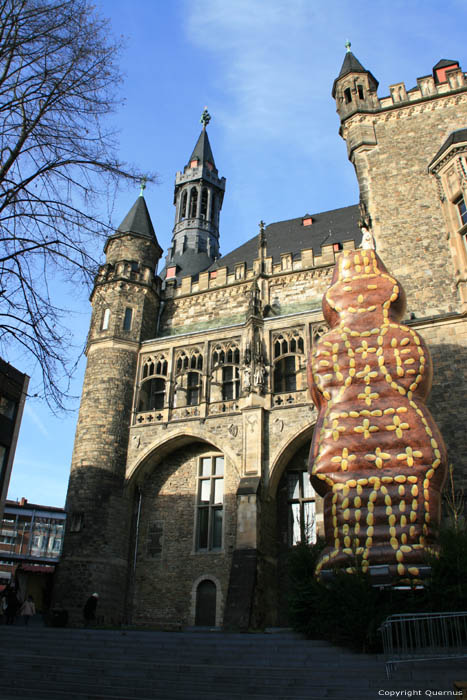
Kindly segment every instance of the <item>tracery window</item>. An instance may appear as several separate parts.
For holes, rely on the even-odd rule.
[[[297,374],[301,366],[301,358],[304,354],[304,341],[302,332],[297,329],[281,332],[273,335],[273,361],[274,365],[273,380],[273,389],[274,393],[278,393],[293,392],[303,387],[297,385]]]
[[[212,358],[211,363],[212,369],[211,392],[211,401],[229,401],[239,398],[240,392],[240,351],[237,341],[227,341],[227,342],[216,344],[212,352]]]
[[[138,405],[138,411],[147,411],[164,408],[168,367],[167,359],[165,354],[159,354],[159,355],[147,357],[144,362],[142,369],[142,382],[140,390]]]
[[[175,404],[177,407],[186,405],[191,406],[197,405],[201,402],[202,386],[203,357],[199,348],[195,348],[179,350],[176,355],[175,366]]]

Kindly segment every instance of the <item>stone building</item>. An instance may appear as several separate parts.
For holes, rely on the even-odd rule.
[[[87,363],[66,507],[68,515],[64,551],[58,574],[55,595],[75,613],[90,592],[100,592],[100,612],[107,621],[164,625],[219,625],[241,628],[285,623],[287,578],[284,562],[289,547],[299,541],[311,541],[322,528],[322,507],[307,478],[307,454],[317,415],[306,388],[306,354],[325,329],[320,303],[340,250],[360,247],[363,235],[406,289],[408,300],[408,324],[417,329],[431,348],[436,373],[430,407],[445,438],[460,487],[466,481],[467,459],[463,420],[466,402],[467,220],[465,197],[467,185],[467,81],[457,61],[442,60],[409,91],[402,82],[390,86],[390,95],[378,98],[378,82],[348,49],[332,92],[362,196],[358,205],[261,226],[258,236],[219,259],[219,218],[226,182],[218,173],[206,130],[210,115],[204,112],[202,133],[183,171],[176,174],[174,234],[162,274],[155,274],[162,253],[142,195],[105,246],[106,262],[101,266],[91,298],[93,310],[87,348]]]

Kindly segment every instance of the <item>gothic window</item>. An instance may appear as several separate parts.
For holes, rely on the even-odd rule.
[[[222,548],[223,512],[224,480],[224,457],[219,454],[200,458],[198,468],[198,481],[196,515],[196,550],[218,550]]]
[[[231,341],[229,342],[217,344],[214,348],[212,354],[212,364],[211,401],[225,401],[234,400],[238,398],[240,394],[240,351],[237,342]]]
[[[138,407],[138,412],[147,411],[164,408],[168,365],[167,360],[164,354],[146,358],[142,368],[142,381],[139,398]]]
[[[129,307],[128,306],[125,310],[123,324],[123,330],[127,331],[131,330],[133,313],[133,309]]]
[[[463,226],[467,225],[467,209],[464,197],[460,196],[454,203],[456,205],[462,227]]]
[[[206,187],[205,187],[203,188],[202,189],[201,198],[200,217],[206,219],[207,217],[207,211],[208,195],[208,191]]]
[[[196,188],[197,187],[192,187],[190,195],[190,218],[194,218],[198,215],[197,214],[198,192]]]
[[[108,330],[109,326],[110,318],[110,308],[106,308],[103,315],[101,327],[101,330]]]
[[[315,493],[310,481],[308,471],[287,471],[288,530],[288,542],[289,546],[293,546],[301,542],[308,544],[316,542],[316,520]]]
[[[202,384],[203,357],[198,347],[187,350],[179,350],[176,356],[175,367],[175,391],[176,393],[175,402],[177,406],[189,405],[193,406],[199,404],[201,400]]]
[[[297,387],[297,374],[300,369],[301,363],[301,358],[304,354],[304,342],[302,332],[294,328],[295,330],[274,334],[273,339],[273,358],[274,362],[273,383],[273,387],[274,393],[294,392],[302,387]]]
[[[182,195],[181,202],[179,221],[181,221],[186,218],[187,204],[187,198],[188,194],[186,190],[185,190]]]

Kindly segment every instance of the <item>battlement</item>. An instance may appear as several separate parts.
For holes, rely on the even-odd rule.
[[[411,102],[443,95],[463,89],[467,89],[467,75],[458,67],[450,70],[446,70],[444,74],[445,80],[442,82],[437,82],[433,76],[429,75],[417,78],[417,86],[407,91],[404,82],[394,84],[389,86],[390,91],[390,95],[379,99],[379,106],[382,110],[404,102]]]
[[[302,250],[299,257],[294,257],[291,252],[282,252],[280,263],[274,263],[272,256],[254,259],[251,268],[244,262],[235,264],[233,270],[226,266],[214,270],[202,272],[197,276],[191,276],[183,277],[178,287],[172,284],[167,284],[165,294],[167,298],[181,297],[225,286],[234,285],[246,280],[252,280],[260,273],[269,277],[315,268],[324,268],[334,264],[338,253],[342,250],[352,250],[356,248],[354,240],[347,240],[340,244],[336,243],[322,246],[320,255],[316,255],[312,248]]]

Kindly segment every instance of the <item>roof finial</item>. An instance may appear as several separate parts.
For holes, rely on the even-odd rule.
[[[349,39],[347,39],[345,45],[347,53],[350,53],[351,45],[351,43]]]
[[[145,189],[146,187],[146,181],[147,181],[146,177],[143,177],[140,184],[140,192],[139,196],[142,197]]]
[[[200,121],[203,125],[203,128],[207,128],[206,127],[209,123],[211,119],[211,117],[208,111],[206,106],[205,105]]]

